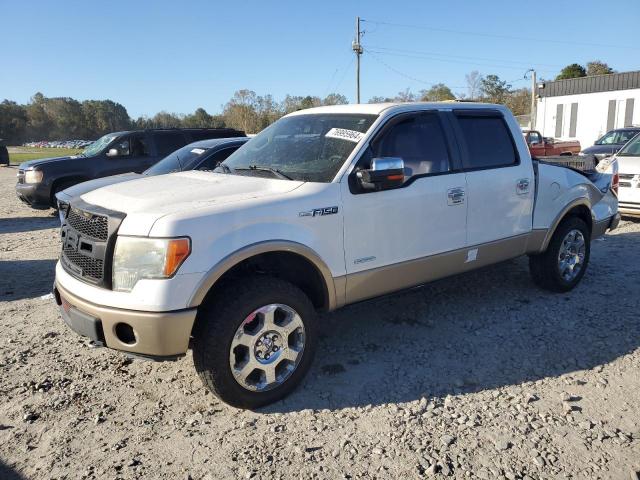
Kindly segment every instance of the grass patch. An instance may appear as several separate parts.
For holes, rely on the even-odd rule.
[[[61,157],[80,154],[84,149],[46,148],[23,147],[8,147],[10,164],[14,166],[26,161],[43,158]]]

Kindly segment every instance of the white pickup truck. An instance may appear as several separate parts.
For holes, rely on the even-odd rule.
[[[89,192],[72,200],[62,227],[62,254],[56,268],[54,293],[64,320],[72,329],[103,346],[154,359],[175,359],[192,347],[195,367],[206,387],[233,406],[252,408],[275,401],[290,392],[308,371],[318,340],[317,313],[527,254],[535,283],[553,292],[569,291],[580,281],[588,265],[591,240],[616,227],[619,219],[613,174],[581,172],[532,160],[515,118],[504,106],[481,104],[417,103],[353,105],[323,107],[292,113],[261,132],[211,172],[192,171],[130,181]]]

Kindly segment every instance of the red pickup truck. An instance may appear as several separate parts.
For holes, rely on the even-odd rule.
[[[552,138],[542,136],[539,131],[531,130],[523,130],[523,134],[532,156],[537,157],[560,156],[568,156],[577,154],[581,151],[581,147],[579,141],[559,141]]]

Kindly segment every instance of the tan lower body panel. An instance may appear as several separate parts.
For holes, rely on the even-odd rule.
[[[119,309],[97,305],[86,301],[72,294],[56,283],[55,287],[64,303],[100,321],[102,326],[106,347],[143,355],[160,357],[181,355],[187,351],[192,328],[196,314],[196,309],[168,312],[145,312]],[[115,328],[118,323],[124,323],[132,326],[135,336],[135,341],[128,343],[122,342],[116,334]]]
[[[496,263],[523,255],[529,250],[530,234],[525,234],[476,246],[467,247],[454,251],[408,261],[347,275],[346,282],[346,303],[352,303],[401,290],[453,275]],[[468,261],[468,252],[477,249],[476,260]]]

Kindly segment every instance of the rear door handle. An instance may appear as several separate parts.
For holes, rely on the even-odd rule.
[[[465,190],[460,187],[456,187],[448,190],[447,193],[447,202],[448,206],[453,206],[463,204],[465,199]]]
[[[523,195],[529,192],[530,186],[530,180],[527,178],[522,178],[524,179],[519,179],[516,184],[516,190],[517,194],[522,195]]]

